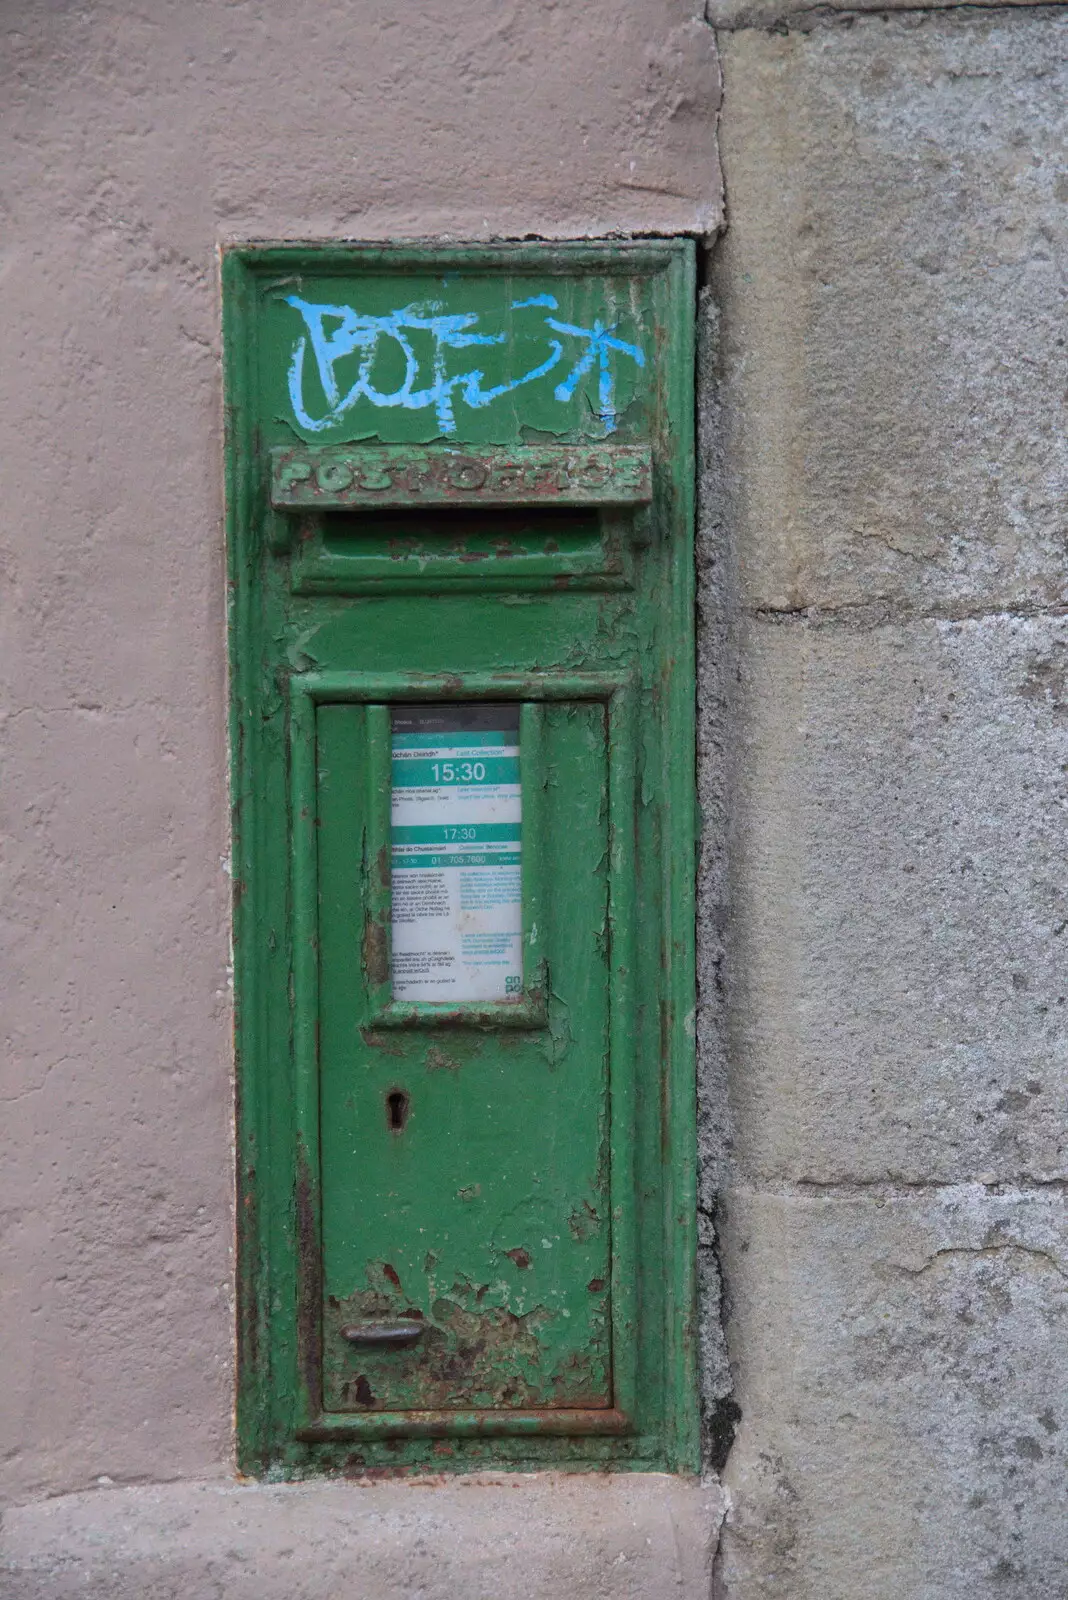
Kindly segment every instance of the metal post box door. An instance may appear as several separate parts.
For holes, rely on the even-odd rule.
[[[693,900],[692,243],[650,242],[468,247],[265,246],[228,252],[223,264],[227,389],[239,1182],[239,1458],[250,1474],[434,1469],[475,1465],[696,1468]]]
[[[609,1135],[608,774],[606,707],[598,701],[377,707],[321,705],[317,717],[324,1407],[337,1412],[612,1408],[610,1286],[611,1216]],[[374,918],[386,909],[371,880],[382,871],[384,843],[392,855],[391,941],[375,936]],[[390,839],[374,826],[374,787],[393,776]],[[397,993],[423,995],[424,1011],[405,1014]],[[530,906],[524,951],[521,899],[526,886]],[[512,820],[486,821],[496,803]],[[375,969],[392,943],[393,965]]]

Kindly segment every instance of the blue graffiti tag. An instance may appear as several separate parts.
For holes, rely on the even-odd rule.
[[[437,302],[415,303],[382,316],[360,315],[351,306],[311,303],[291,294],[285,301],[300,313],[307,332],[295,342],[288,377],[290,399],[298,425],[310,432],[320,432],[337,424],[362,397],[374,408],[434,409],[442,433],[456,432],[455,399],[474,409],[484,408],[500,397],[547,375],[565,361],[565,344],[558,338],[548,338],[548,357],[528,371],[508,381],[484,388],[485,373],[479,368],[449,375],[446,366],[446,351],[506,344],[507,334],[476,332],[479,313],[446,314]],[[608,434],[617,430],[610,351],[626,355],[641,369],[646,361],[641,348],[615,337],[613,328],[596,319],[590,329],[543,317],[546,327],[568,339],[587,342],[568,372],[554,387],[554,399],[564,404],[572,399],[582,379],[598,365],[598,413]],[[382,340],[392,341],[404,360],[404,379],[389,392],[376,387],[372,375]],[[318,419],[309,414],[304,403],[304,362],[309,342],[328,411]],[[341,359],[359,354],[355,380],[342,394],[334,368]],[[430,375],[424,374],[410,336],[415,333],[429,335],[432,351]],[[552,295],[542,294],[512,303],[511,310],[532,309],[558,310],[558,303]],[[328,333],[326,323],[337,323]]]

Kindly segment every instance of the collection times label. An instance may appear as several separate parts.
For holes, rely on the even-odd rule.
[[[456,1002],[518,999],[522,993],[521,800],[518,706],[470,705],[398,707],[392,713],[392,990],[395,1001]]]

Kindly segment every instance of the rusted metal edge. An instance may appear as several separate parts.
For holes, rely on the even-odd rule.
[[[388,703],[394,700],[513,699],[536,701],[590,700],[611,701],[613,697],[637,685],[630,672],[533,670],[441,672],[400,671],[370,672],[339,670],[292,673],[289,682],[292,695],[305,697],[316,703]]]
[[[271,451],[271,503],[277,509],[286,510],[432,507],[645,505],[652,500],[652,457],[649,445],[597,445],[584,446],[554,445],[471,450],[437,446],[389,446],[281,447]]]
[[[369,1031],[442,1027],[481,1028],[502,1028],[536,1030],[544,1028],[549,1020],[545,992],[532,989],[519,1001],[481,1001],[458,1003],[422,1002],[390,1002],[373,1015],[368,1025]]]
[[[466,1437],[520,1435],[563,1436],[598,1435],[622,1435],[632,1431],[631,1418],[622,1411],[610,1408],[561,1409],[555,1410],[444,1412],[423,1411],[353,1414],[326,1414],[316,1421],[297,1429],[297,1440],[307,1443],[342,1442],[356,1438]]]

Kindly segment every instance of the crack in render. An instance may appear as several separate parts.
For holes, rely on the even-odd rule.
[[[895,1269],[912,1277],[918,1277],[929,1271],[941,1260],[956,1257],[989,1258],[1008,1253],[1016,1253],[1036,1258],[1045,1262],[1060,1276],[1068,1281],[1068,1269],[1048,1250],[1014,1241],[1007,1240],[1001,1243],[978,1246],[949,1246],[938,1249],[918,1267],[911,1267],[901,1263],[895,1263]]]
[[[821,3],[796,5],[776,16],[752,18],[744,11],[734,20],[714,20],[710,13],[711,0],[707,2],[703,18],[714,31],[734,32],[753,31],[772,33],[789,33],[793,28],[799,31],[807,24],[851,22],[864,17],[877,17],[885,20],[898,15],[940,15],[962,13],[969,18],[992,15],[999,17],[1062,15],[1068,14],[1064,0],[1027,0],[1023,3],[971,3],[967,0],[946,0],[942,4],[840,5]]]
[[[747,619],[775,626],[798,624],[809,627],[842,627],[862,631],[873,631],[884,627],[922,622],[955,623],[1005,620],[1009,622],[1047,619],[1056,620],[1068,616],[1068,602],[1045,605],[1016,604],[998,607],[911,606],[906,603],[888,603],[878,599],[823,606],[816,604],[787,607],[757,606],[745,608],[743,614]]]
[[[722,154],[720,134],[724,116],[727,90],[722,58],[716,26],[709,16],[706,4],[702,19],[711,31],[719,93],[712,130],[713,152],[719,180],[719,220],[714,233],[704,236],[699,275],[699,288],[707,284],[710,277],[712,258],[716,244],[728,231],[730,222],[726,174]]]
[[[934,1192],[978,1188],[993,1196],[1023,1193],[1032,1190],[1056,1190],[1068,1188],[1068,1175],[1041,1176],[1022,1174],[1012,1178],[983,1178],[974,1176],[922,1179],[849,1177],[822,1180],[810,1177],[800,1177],[778,1189],[766,1189],[761,1192],[787,1194],[796,1191],[810,1191],[831,1198],[848,1198],[858,1192],[879,1194],[889,1198],[914,1192]]]
[[[730,1513],[732,1509],[732,1497],[726,1485],[721,1482],[718,1485],[722,1498],[721,1509],[713,1537],[710,1570],[710,1600],[727,1600],[723,1574],[723,1564],[725,1556],[724,1543]]]

